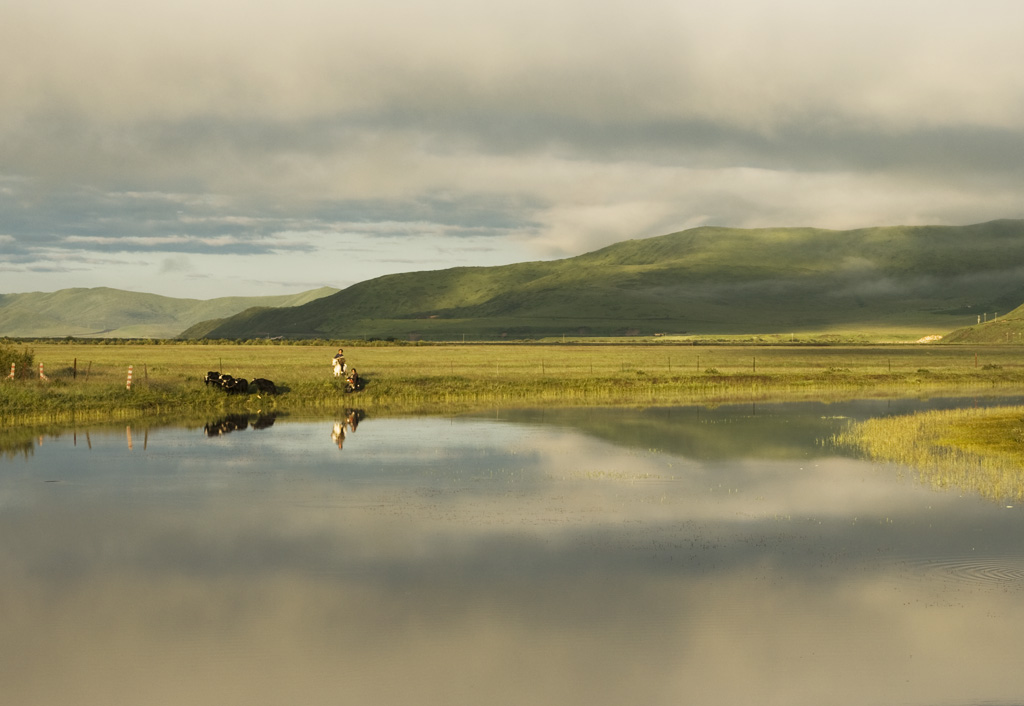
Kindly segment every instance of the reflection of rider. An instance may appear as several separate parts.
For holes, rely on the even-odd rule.
[[[336,444],[339,450],[342,448],[346,435],[345,426],[345,422],[335,422],[333,426],[332,435],[332,439]]]
[[[358,412],[354,410],[347,415],[346,422],[352,431],[356,431],[358,425],[359,419]]]
[[[360,421],[365,415],[361,409],[347,409],[345,413],[346,415],[343,421],[338,421],[334,422],[331,436],[338,448],[342,449],[343,444],[347,436],[348,431],[355,432]]]

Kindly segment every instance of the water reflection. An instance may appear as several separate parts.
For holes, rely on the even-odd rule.
[[[365,412],[361,409],[346,409],[342,418],[334,422],[331,434],[332,440],[340,451],[342,450],[344,442],[349,432],[355,432],[359,424],[365,417]]]
[[[206,436],[211,437],[222,436],[228,433],[249,429],[250,423],[253,430],[267,429],[273,425],[277,418],[277,413],[266,413],[260,412],[256,414],[228,414],[214,421],[208,422],[204,425],[204,432]]]
[[[1017,662],[1024,646],[1024,530],[1020,510],[922,487],[897,470],[843,457],[819,443],[839,418],[868,412],[859,407],[759,409],[551,411],[459,419],[373,419],[351,435],[342,455],[324,442],[337,420],[281,421],[261,434],[230,433],[209,444],[192,429],[153,429],[145,455],[126,450],[123,428],[92,432],[92,453],[55,436],[32,457],[0,462],[0,682],[10,703],[375,704],[583,703],[592,704],[1007,704],[1020,702],[1024,684]],[[768,453],[759,456],[749,437],[764,439]]]
[[[842,402],[763,403],[733,404],[710,408],[702,406],[657,407],[635,410],[608,408],[556,408],[525,410],[503,410],[494,414],[493,418],[517,423],[551,425],[573,429],[599,439],[636,448],[654,448],[667,452],[705,459],[758,458],[795,458],[832,455],[837,451],[821,442],[846,426],[847,421],[909,414],[919,411],[949,409],[967,406],[1006,406],[1024,404],[1024,396],[1000,396],[996,397],[855,400]]]

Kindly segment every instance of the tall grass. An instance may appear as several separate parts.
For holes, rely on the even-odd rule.
[[[33,350],[25,346],[19,349],[11,343],[0,342],[0,379],[13,374],[15,379],[27,379],[35,376],[35,362]]]
[[[925,482],[939,489],[956,489],[1000,501],[1019,501],[1024,499],[1024,407],[993,408],[931,411],[896,417],[872,419],[854,424],[836,438],[838,444],[859,449],[871,460],[908,466]]]

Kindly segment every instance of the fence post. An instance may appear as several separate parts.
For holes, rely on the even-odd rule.
[[[49,379],[44,373],[43,363],[41,361],[39,364],[39,379],[44,381]]]
[[[8,377],[8,379],[15,379],[16,363],[12,362],[11,365],[11,371]]]
[[[128,369],[126,386],[126,390],[131,390],[132,382],[133,366],[129,365]]]

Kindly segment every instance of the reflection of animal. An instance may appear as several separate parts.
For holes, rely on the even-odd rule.
[[[271,413],[269,414],[262,414],[258,415],[256,420],[252,422],[252,428],[255,430],[260,430],[272,427],[276,419],[276,413]]]
[[[276,419],[276,413],[258,414],[254,420],[250,421],[251,417],[247,414],[230,414],[220,419],[205,424],[204,429],[205,435],[210,437],[219,436],[235,431],[245,430],[250,427],[255,430],[260,430],[272,427]]]
[[[277,394],[278,391],[274,383],[270,380],[262,378],[257,378],[252,381],[252,384],[258,393]]]
[[[229,415],[224,418],[213,422],[207,423],[204,427],[204,432],[206,436],[220,436],[234,431],[245,430],[248,426],[248,415]]]

